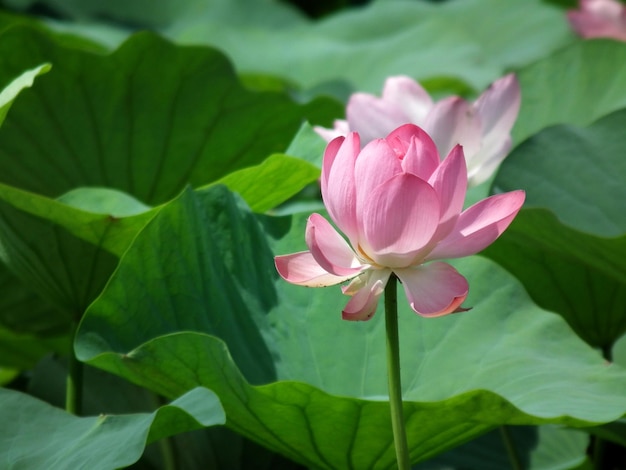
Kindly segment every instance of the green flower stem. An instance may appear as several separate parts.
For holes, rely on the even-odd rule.
[[[72,341],[70,346],[68,362],[68,372],[66,384],[66,411],[75,415],[80,415],[82,407],[83,371],[83,364],[77,359],[74,350],[73,341],[75,334],[76,328],[74,326],[72,336],[71,334]]]
[[[403,407],[400,368],[399,343],[397,305],[397,280],[396,275],[392,274],[385,288],[385,313],[387,357],[388,386],[392,425],[397,461],[399,470],[410,470],[410,465],[407,440],[403,414]]]
[[[500,428],[501,435],[513,470],[523,470],[523,466],[520,459],[513,441],[511,436],[507,427],[503,425]]]
[[[607,451],[607,442],[602,438],[598,436],[594,436],[593,439],[592,449],[593,463],[593,468],[597,470],[604,468],[605,464],[606,457]],[[609,362],[613,362],[612,343],[607,345],[603,345],[601,349],[603,358]]]
[[[175,450],[173,441],[171,437],[165,437],[157,441],[161,456],[161,463],[163,470],[175,470],[178,468]],[[167,401],[161,396],[153,392],[146,391],[150,398],[155,408],[158,408],[162,406],[167,405]]]

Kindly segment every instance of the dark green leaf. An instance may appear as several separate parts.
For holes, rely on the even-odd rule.
[[[519,146],[503,163],[494,183],[496,190],[526,189],[526,206],[500,240],[484,252],[519,278],[539,306],[562,314],[580,336],[592,345],[609,350],[611,346],[626,330],[626,320],[623,307],[626,299],[626,213],[617,201],[626,200],[626,158],[626,136],[623,131],[626,121],[626,109],[607,116],[585,129],[561,125],[544,130]]]
[[[146,32],[132,37],[110,56],[102,56],[61,46],[48,36],[30,29],[16,27],[3,32],[0,43],[0,82],[46,60],[54,65],[53,71],[37,81],[37,87],[22,91],[0,131],[0,179],[3,183],[55,198],[77,187],[108,187],[123,191],[144,203],[153,205],[164,202],[178,194],[187,184],[202,185],[215,181],[233,171],[260,163],[270,154],[284,151],[304,118],[328,125],[335,112],[335,104],[322,100],[306,105],[297,105],[284,94],[251,92],[241,87],[228,61],[217,50],[201,47],[179,47]]]

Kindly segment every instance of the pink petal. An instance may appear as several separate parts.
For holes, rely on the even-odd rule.
[[[571,10],[567,12],[568,19],[573,27],[579,35],[586,38],[605,37],[626,41],[626,7],[619,2],[612,0],[580,0],[580,11]]]
[[[338,153],[342,146],[345,140],[345,137],[337,137],[329,142],[325,149],[323,157],[321,175],[320,179],[321,183],[321,189],[323,194],[327,192],[328,184],[328,179],[333,165]]]
[[[355,179],[358,183],[356,187],[356,202],[357,200],[356,213],[357,221],[361,220],[364,204],[374,189],[397,174],[402,173],[402,169],[401,162],[385,139],[375,139],[364,147],[357,159],[354,171]],[[358,227],[362,227],[361,222]]]
[[[314,126],[313,130],[324,139],[329,142],[338,137],[345,137],[350,131],[347,121],[343,120],[334,120],[334,129],[329,129],[319,126]]]
[[[475,204],[463,212],[458,219],[456,225],[450,234],[433,249],[426,259],[429,260],[447,258],[454,258],[472,255],[482,250],[495,241],[510,224],[522,206],[525,198],[525,191],[518,190],[489,197]]]
[[[308,219],[306,230],[306,242],[316,262],[326,271],[331,274],[338,276],[354,276],[363,269],[361,264],[348,244],[343,238],[330,224],[325,218],[318,214],[314,213]]]
[[[378,138],[383,138],[391,131],[399,126],[408,122],[410,118],[406,115],[402,108],[396,104],[366,93],[355,93],[350,98],[346,110],[346,115],[350,129],[359,133],[363,142],[366,143]]]
[[[493,168],[493,159],[500,161],[505,157],[510,147],[505,145],[511,141],[510,135],[511,130],[517,118],[520,106],[521,96],[519,84],[514,74],[510,74],[493,83],[479,98],[474,104],[482,129],[482,141],[480,150],[468,160],[468,170],[474,176],[474,180],[487,180],[492,174],[481,168],[489,162]],[[472,184],[477,184],[473,180]]]
[[[310,252],[306,251],[297,253],[275,257],[275,265],[278,272],[283,279],[293,284],[311,287],[324,287],[338,284],[351,278],[353,276],[337,276],[330,274],[320,267]]]
[[[481,149],[480,157],[468,163],[471,165],[468,169],[468,185],[474,187],[484,182],[490,178],[507,155],[512,145],[512,141],[510,137],[492,146]]]
[[[467,161],[471,160],[472,156],[476,154],[480,148],[482,131],[481,124],[476,112],[468,102],[458,97],[451,97],[440,101],[433,107],[424,124],[424,129],[432,138],[436,145],[440,155],[447,155],[455,145],[461,144]]]
[[[467,280],[451,266],[447,263],[437,262],[426,265],[394,271],[401,281],[411,308],[417,313],[426,317],[437,317],[455,312],[468,295],[469,287]]]
[[[430,179],[429,182],[438,194],[441,210],[441,216],[439,226],[435,236],[432,238],[441,239],[448,235],[455,225],[458,217],[463,209],[468,180],[465,160],[462,147],[457,144],[437,169]]]
[[[434,142],[424,129],[412,124],[406,124],[392,131],[385,139],[398,156],[402,158],[404,171],[415,174],[423,179],[428,179],[426,175],[430,175],[440,163],[438,150]]]
[[[355,162],[360,150],[360,141],[358,133],[350,133],[345,139],[337,138],[328,145],[324,155],[321,182],[322,198],[330,216],[340,230],[348,236],[351,241],[356,240],[358,232],[356,213],[356,189],[354,175]]]
[[[386,79],[382,95],[384,101],[395,104],[408,118],[407,122],[413,123],[419,125],[423,121],[433,105],[433,101],[426,90],[417,82],[407,76],[394,76]]]
[[[440,216],[440,206],[436,192],[428,183],[412,174],[399,174],[377,187],[369,196],[365,203],[362,216],[364,236],[360,241],[362,249],[379,265],[389,267],[405,267],[413,263],[416,255],[431,239],[437,228]]]
[[[519,83],[514,74],[509,74],[492,83],[490,87],[475,101],[474,106],[480,118],[482,129],[483,139],[501,141],[508,137],[518,116],[521,100],[521,93]]]
[[[343,290],[345,294],[353,296],[342,312],[342,318],[345,320],[369,320],[375,313],[378,305],[378,301],[385,287],[391,273],[391,270],[370,269],[355,279]]]

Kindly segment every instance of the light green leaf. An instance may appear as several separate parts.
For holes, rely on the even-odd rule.
[[[108,470],[127,466],[137,461],[143,452],[146,443],[186,430],[224,423],[225,417],[217,397],[209,390],[198,387],[152,413],[121,415],[101,415],[97,417],[76,417],[27,395],[6,389],[0,389],[1,402],[0,416],[1,421],[12,425],[0,427],[0,461],[5,468],[85,468]]]
[[[308,162],[285,155],[276,154],[271,156],[259,165],[234,172],[218,180],[215,184],[223,184],[231,190],[240,194],[253,211],[262,213],[271,209],[284,202],[299,191],[309,183],[316,181],[320,174],[319,169]]]
[[[198,426],[193,425],[181,434],[174,435],[168,438],[167,442],[154,442],[147,447],[138,465],[139,469],[149,463],[158,468],[164,459],[165,452],[172,452],[176,470],[196,470],[200,468],[205,470],[242,469],[270,469],[274,468],[287,469],[295,468],[295,464],[289,462],[280,456],[236,434],[224,426],[216,426],[190,431]],[[138,387],[119,377],[95,368],[84,366],[83,415],[90,416],[104,413],[117,415],[141,412],[149,412],[165,403],[164,399],[151,391]],[[57,407],[64,407],[67,370],[67,362],[54,357],[45,357],[29,374],[28,393]]]
[[[607,39],[596,39],[577,42],[520,70],[518,75],[522,92],[522,103],[518,119],[513,130],[513,141],[519,143],[542,129],[555,124],[570,124],[578,126],[588,125],[595,120],[618,109],[626,107],[626,89],[623,85],[626,81],[626,71],[622,65],[626,60],[626,43]]]
[[[347,79],[356,89],[379,93],[385,78],[390,75],[405,74],[420,79],[444,76],[458,78],[476,89],[482,89],[508,69],[525,65],[574,40],[562,11],[540,1],[516,0],[458,0],[438,4],[412,1],[378,1],[359,8],[347,9],[316,22],[291,21],[278,27],[261,18],[255,23],[225,20],[211,8],[199,9],[193,17],[182,18],[163,31],[177,42],[211,44],[220,47],[231,57],[239,70],[282,76],[306,88],[337,79]]]
[[[50,64],[43,64],[21,74],[20,76],[16,78],[0,92],[0,125],[3,123],[7,113],[18,94],[24,89],[32,86],[36,77],[49,71],[51,67]]]
[[[306,89],[341,80],[347,81],[359,90],[379,93],[384,80],[389,75],[406,74],[422,80],[440,76],[460,80],[476,90],[482,89],[510,69],[526,65],[575,40],[562,10],[539,0],[460,0],[443,2],[377,1],[355,8],[348,8],[317,21],[310,21],[292,8],[279,2],[251,0],[161,2],[145,7],[143,2],[115,2],[47,0],[43,2],[59,14],[91,22],[90,30],[79,24],[65,23],[65,28],[112,45],[116,45],[116,36],[93,27],[105,17],[114,20],[103,24],[128,33],[130,28],[120,28],[124,23],[140,28],[156,30],[179,43],[210,44],[226,52],[239,70],[247,74],[263,74],[279,76]]]
[[[392,468],[395,464],[386,391],[386,378],[382,314],[365,323],[343,322],[339,316],[346,299],[338,288],[310,289],[289,285],[277,277],[269,248],[254,219],[221,186],[197,193],[188,192],[163,208],[136,238],[102,295],[92,304],[81,325],[75,345],[79,358],[170,397],[199,385],[211,387],[223,402],[230,428],[302,464],[318,468]],[[515,279],[493,263],[476,256],[454,264],[470,280],[472,312],[435,319],[419,318],[401,301],[400,322],[405,405],[412,463],[419,462],[470,440],[502,424],[534,424],[553,423],[581,426],[612,421],[626,412],[626,371],[616,366],[608,366],[597,353],[579,340],[559,317],[536,308]],[[302,250],[306,216],[279,219],[263,218],[277,255]]]
[[[308,122],[303,123],[303,124],[286,151],[287,154],[307,161],[321,169],[324,151],[327,144],[325,140],[316,133]]]
[[[114,218],[126,217],[141,214],[150,210],[151,208],[126,193],[107,188],[76,188],[60,196],[57,200],[72,207],[96,214],[106,214]]]

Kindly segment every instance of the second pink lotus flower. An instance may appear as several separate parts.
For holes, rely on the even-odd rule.
[[[346,110],[346,120],[335,120],[334,129],[315,128],[316,132],[328,141],[338,136],[345,136],[351,131],[358,132],[364,144],[376,138],[381,138],[401,125],[411,123],[422,127],[434,140],[441,155],[447,155],[457,143],[463,145],[468,171],[469,182],[472,187],[485,181],[491,176],[508,153],[512,144],[510,133],[519,112],[521,96],[520,87],[515,75],[510,74],[495,81],[475,102],[469,102],[455,95],[435,102],[418,82],[407,76],[395,76],[387,78],[381,97],[363,93],[355,93],[349,99]]]
[[[579,10],[570,10],[567,14],[570,23],[575,31],[581,36],[585,38],[601,38],[599,37],[611,38],[622,41],[626,41],[626,5],[614,0],[580,0],[579,5]]]
[[[329,215],[335,224],[347,236],[347,242],[325,218],[313,213],[308,220],[305,237],[309,251],[275,257],[277,271],[286,280],[294,284],[312,287],[328,286],[351,281],[341,289],[351,297],[343,311],[343,318],[349,320],[367,320],[375,313],[379,299],[391,274],[395,274],[401,281],[411,308],[420,315],[434,317],[458,311],[468,294],[468,281],[449,264],[434,260],[467,256],[477,253],[493,242],[509,225],[523,204],[525,196],[524,191],[515,191],[490,197],[463,211],[468,176],[462,148],[457,144],[442,162],[435,143],[421,128],[409,124],[392,131],[386,138],[373,140],[362,149],[359,134],[354,132],[334,140],[328,145],[324,155],[321,182],[322,196]]]

